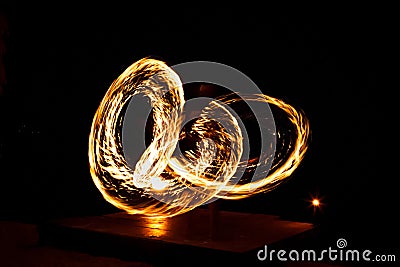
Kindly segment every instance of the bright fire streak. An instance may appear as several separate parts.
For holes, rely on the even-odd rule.
[[[178,75],[163,62],[145,58],[134,63],[112,83],[95,114],[89,138],[89,159],[91,175],[96,186],[106,200],[115,206],[131,214],[141,214],[152,217],[169,217],[184,213],[216,197],[231,199],[245,198],[257,193],[271,190],[286,178],[290,176],[300,163],[306,151],[309,134],[309,124],[305,116],[293,107],[276,98],[264,95],[254,95],[246,96],[242,99],[236,98],[222,97],[205,108],[200,119],[196,120],[190,131],[196,133],[200,142],[196,143],[196,151],[188,151],[184,156],[172,156],[179,140],[186,137],[181,137],[182,111],[185,103],[182,85]],[[236,119],[221,103],[228,105],[240,101],[253,101],[272,104],[284,112],[295,130],[290,140],[289,151],[274,159],[271,171],[267,170],[248,182],[232,184],[230,182],[239,166],[247,166],[246,172],[250,172],[257,167],[267,166],[268,159],[264,155],[241,163],[243,139],[241,131]],[[122,110],[134,95],[142,95],[149,98],[152,106],[154,124],[152,135],[152,140],[133,169],[129,167],[122,153],[121,134],[121,126],[123,117]],[[231,126],[233,130],[227,131],[207,115],[214,114],[225,114],[219,118]]]
[[[161,180],[159,177],[152,177],[151,180],[151,184],[152,188],[154,188],[156,190],[162,190],[166,188],[168,184],[168,182],[166,181]]]
[[[256,177],[255,181],[247,183],[242,185],[238,184],[231,186],[227,185],[219,192],[219,197],[227,199],[239,199],[248,197],[261,192],[267,192],[273,189],[281,183],[286,178],[290,176],[299,165],[304,157],[308,147],[308,140],[310,132],[308,119],[303,114],[290,105],[278,99],[265,95],[258,95],[245,98],[246,101],[254,101],[265,102],[276,106],[285,112],[292,125],[295,129],[293,136],[294,143],[291,147],[291,152],[283,156],[286,158],[279,158],[278,160],[274,160],[274,163],[268,175],[264,177]],[[260,157],[257,167],[267,164],[262,157]]]

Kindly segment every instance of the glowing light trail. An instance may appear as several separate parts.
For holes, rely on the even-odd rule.
[[[131,214],[141,214],[152,217],[169,217],[181,214],[217,198],[236,199],[248,197],[254,194],[271,190],[292,174],[305,155],[309,134],[309,123],[303,113],[280,100],[266,95],[251,95],[239,97],[232,95],[220,97],[209,103],[201,112],[199,116],[188,129],[182,128],[185,101],[183,88],[179,76],[163,62],[146,58],[136,62],[129,67],[112,83],[95,114],[89,138],[89,159],[91,175],[96,186],[106,200],[115,206]],[[237,119],[227,107],[239,101],[272,104],[285,113],[293,128],[286,149],[273,157],[272,168],[267,168],[252,179],[242,179],[232,183],[238,169],[245,167],[245,174],[251,175],[255,168],[263,168],[271,158],[271,154],[265,154],[262,150],[260,156],[242,162],[243,146],[243,138],[242,131]],[[132,97],[141,95],[148,98],[152,108],[152,140],[132,169],[124,157],[121,133],[124,115],[124,109]],[[179,142],[186,138],[195,138],[195,148],[180,153],[175,153]],[[278,131],[276,137],[281,138]]]

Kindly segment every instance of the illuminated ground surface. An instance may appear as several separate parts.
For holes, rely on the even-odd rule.
[[[255,214],[221,211],[217,213],[209,213],[214,210],[198,209],[186,214],[167,219],[158,220],[141,218],[123,213],[117,213],[95,216],[60,219],[37,225],[7,221],[0,222],[1,232],[0,249],[2,262],[1,266],[147,266],[206,266],[210,265],[231,266],[262,266],[266,265],[271,266],[346,266],[342,265],[317,264],[308,262],[286,263],[259,262],[256,258],[256,252],[267,243],[269,249],[282,249],[301,247],[315,241],[315,236],[320,232],[310,223],[286,221],[272,215]],[[210,229],[217,230],[212,236]],[[211,229],[211,225],[218,226]]]
[[[38,245],[38,234],[36,225],[17,222],[7,221],[0,221],[0,252],[1,266],[45,266],[94,266],[98,267],[109,266],[121,267],[140,266],[157,266],[141,261],[126,261],[111,257],[96,256],[85,253],[57,248],[49,246],[44,246]],[[293,265],[289,264],[279,266],[320,266],[324,267],[335,266],[343,266],[341,265],[315,264],[310,263],[298,263]]]

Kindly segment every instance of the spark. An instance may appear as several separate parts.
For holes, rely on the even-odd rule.
[[[320,201],[317,199],[313,199],[312,201],[312,205],[315,207],[319,207],[320,205]]]
[[[233,94],[220,97],[210,103],[201,113],[190,129],[182,130],[182,116],[185,102],[183,87],[178,75],[162,61],[145,58],[132,64],[112,83],[94,115],[89,140],[88,155],[91,175],[95,185],[107,201],[130,214],[140,214],[152,217],[164,218],[184,213],[215,198],[240,199],[262,192],[267,192],[273,189],[292,174],[302,160],[308,147],[309,123],[303,112],[277,98],[265,95],[246,95],[239,98]],[[237,120],[224,105],[232,105],[241,101],[272,104],[285,114],[293,128],[286,149],[273,157],[272,168],[267,168],[272,156],[262,150],[260,156],[241,161],[243,150],[243,136]],[[152,141],[147,147],[134,167],[128,165],[122,152],[121,135],[121,120],[124,107],[134,95],[142,95],[148,97],[152,106],[153,120]],[[199,140],[193,149],[179,155],[174,154],[178,142],[189,137]],[[245,166],[245,173],[257,176],[250,181],[242,179],[235,183],[231,182],[239,169]],[[219,118],[225,125],[230,125],[231,131],[226,130],[223,125],[209,118],[216,114],[225,114]],[[275,131],[272,135],[282,139],[283,134]],[[255,174],[254,169],[259,167],[266,170]]]
[[[309,204],[308,208],[312,208],[314,217],[318,212],[322,212],[322,210],[326,204],[324,201],[325,196],[320,196],[319,194],[315,194],[311,195],[310,193],[310,196],[307,201]]]

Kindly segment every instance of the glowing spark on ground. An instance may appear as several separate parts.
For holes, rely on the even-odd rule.
[[[182,130],[182,116],[185,102],[182,84],[178,75],[162,61],[145,58],[134,63],[127,69],[112,83],[95,114],[89,138],[89,159],[91,175],[96,186],[106,200],[115,206],[131,214],[141,214],[152,217],[169,217],[184,213],[215,198],[238,199],[248,197],[254,194],[271,190],[292,174],[304,157],[308,145],[309,129],[308,121],[304,114],[281,100],[265,95],[250,95],[238,97],[233,94],[217,98],[202,110],[199,117],[188,130]],[[283,112],[292,126],[290,137],[285,150],[273,156],[262,150],[260,156],[241,161],[243,150],[243,136],[237,120],[226,107],[241,101],[273,105]],[[146,96],[151,104],[154,124],[152,130],[152,140],[133,168],[128,165],[124,157],[121,141],[121,130],[123,118],[123,109],[133,96]],[[245,167],[245,174],[253,174],[255,168],[262,168],[272,161],[272,167],[260,172],[251,180],[240,179],[239,182],[232,182],[239,168]],[[178,142],[190,137],[197,139],[193,148],[179,155],[174,154]],[[280,132],[274,133],[278,139],[285,135]],[[222,114],[217,121],[210,118]],[[229,124],[229,130],[224,126]]]

